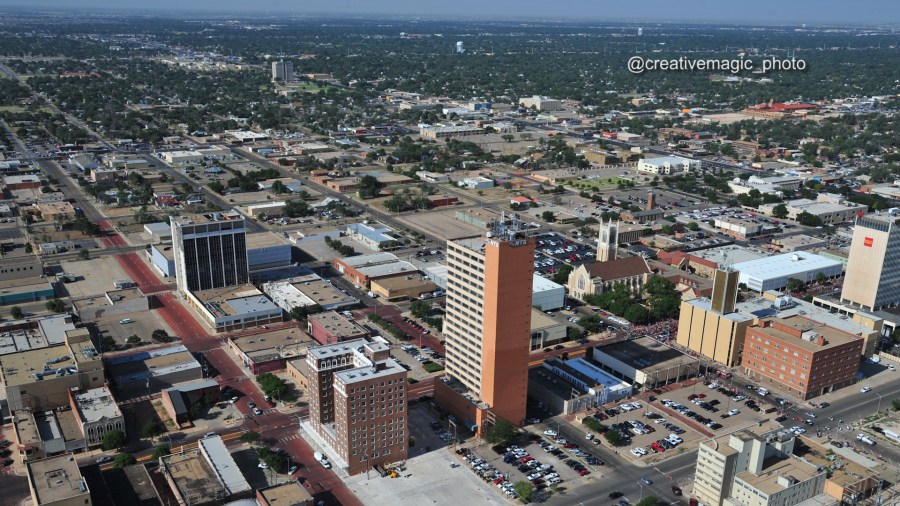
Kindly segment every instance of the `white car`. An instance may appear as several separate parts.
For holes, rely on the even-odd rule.
[[[635,448],[631,450],[631,452],[632,454],[637,457],[640,457],[644,454],[639,451],[638,452],[638,448]]]
[[[739,402],[746,399],[746,396],[742,395],[738,395],[734,397],[733,396],[732,401],[737,402]]]
[[[258,464],[258,468],[263,469],[267,469],[268,467],[268,465],[264,462],[259,462]]]
[[[728,413],[729,416],[734,416],[740,413],[740,410],[736,409],[731,409]]]
[[[888,364],[887,369],[891,371],[896,371],[896,367],[893,365],[889,365]]]
[[[549,436],[554,437],[558,436],[558,432],[553,430],[545,430],[544,433],[544,435],[548,435]]]
[[[631,405],[633,409],[641,409],[642,407],[642,405],[640,403],[636,402],[632,402]]]
[[[867,393],[871,391],[871,388],[867,386],[860,389],[861,394],[862,393]]]

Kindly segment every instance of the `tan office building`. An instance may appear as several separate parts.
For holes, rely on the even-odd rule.
[[[900,304],[900,231],[900,227],[895,223],[898,217],[890,214],[878,215],[871,214],[856,219],[843,288],[841,294],[841,302],[849,303],[870,311]]]
[[[532,302],[534,239],[522,237],[514,230],[497,228],[480,237],[461,239],[447,242],[447,299],[443,333],[446,340],[446,376],[435,384],[435,400],[469,428],[480,432],[500,417],[520,426],[524,421],[527,394],[530,330]]]
[[[34,506],[88,506],[92,504],[90,491],[86,482],[82,476],[77,462],[73,454],[69,453],[48,458],[27,462],[28,483]]]

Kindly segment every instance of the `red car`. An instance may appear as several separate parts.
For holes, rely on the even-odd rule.
[[[575,448],[576,446],[575,444],[570,442],[566,442],[563,446],[565,447],[563,448],[570,449]]]
[[[664,452],[665,450],[665,448],[658,443],[655,442],[650,445],[651,447],[659,452]]]
[[[701,394],[697,394],[697,397],[702,399],[707,397],[707,395],[702,393]]]
[[[534,458],[530,456],[527,456],[520,459],[519,462],[524,464],[533,460],[534,460]]]
[[[582,469],[582,470],[578,472],[579,476],[585,476],[591,474],[591,472],[590,471],[586,469]]]

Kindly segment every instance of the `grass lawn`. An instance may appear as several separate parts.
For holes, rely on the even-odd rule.
[[[586,190],[600,190],[616,188],[618,181],[627,182],[627,180],[620,178],[616,178],[610,183],[607,179],[579,180],[571,181],[569,184],[575,188]]]

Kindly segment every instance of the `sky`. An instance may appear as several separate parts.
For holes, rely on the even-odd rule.
[[[313,16],[331,14],[350,16],[375,15],[386,17],[408,17],[504,20],[531,19],[560,20],[572,19],[587,20],[618,20],[668,22],[724,22],[738,24],[753,23],[776,24],[797,23],[842,25],[849,24],[900,24],[900,2],[895,0],[613,0],[346,0],[123,0],[0,0],[0,7],[111,9],[159,10],[177,16],[179,12],[203,11],[268,14],[284,13]]]

